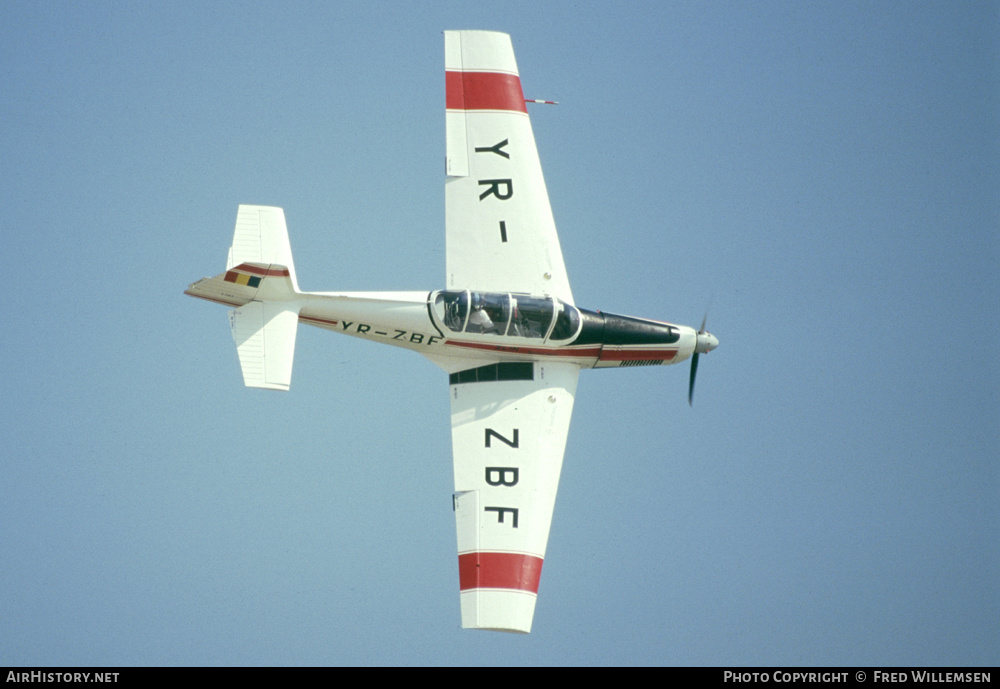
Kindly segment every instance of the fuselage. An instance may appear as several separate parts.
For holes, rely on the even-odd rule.
[[[694,353],[699,333],[694,328],[665,322],[581,309],[552,297],[467,290],[445,290],[429,292],[298,293],[300,322],[373,341],[414,350],[433,359],[444,357],[498,361],[560,361],[590,368],[679,364]]]

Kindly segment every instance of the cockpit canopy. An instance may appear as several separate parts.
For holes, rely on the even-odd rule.
[[[559,340],[566,340],[577,334],[580,326],[580,315],[575,307],[552,297],[538,297],[519,294],[501,293],[488,293],[465,290],[461,291],[439,291],[431,296],[435,316],[440,324],[455,333],[490,334],[511,337]]]

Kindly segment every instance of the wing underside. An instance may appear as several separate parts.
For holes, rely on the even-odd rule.
[[[451,397],[455,484],[454,505],[456,516],[462,627],[526,633],[530,631],[570,421],[579,369],[576,365],[535,363],[498,373],[452,374]]]
[[[454,503],[456,518],[462,627],[526,633],[530,632],[580,368],[574,364],[477,360],[464,367],[445,365],[450,377],[455,484]],[[446,193],[447,289],[551,295],[572,304],[573,300],[510,40],[506,34],[480,31],[445,31],[446,92]]]
[[[548,294],[572,303],[571,292],[510,40],[506,34],[478,31],[449,31],[445,32],[447,163],[446,204],[447,288],[489,291]]]

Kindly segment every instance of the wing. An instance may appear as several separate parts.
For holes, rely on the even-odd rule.
[[[501,33],[477,31],[445,32],[447,168],[446,197],[447,284],[449,289],[550,294],[573,304],[568,280],[509,36]]]
[[[579,368],[568,364],[518,362],[493,364],[451,374],[451,397],[455,484],[454,507],[456,516],[462,627],[526,633],[530,631],[573,404]]]

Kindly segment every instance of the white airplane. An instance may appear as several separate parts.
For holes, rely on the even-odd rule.
[[[229,317],[246,386],[279,390],[289,389],[297,326],[300,322],[373,341],[417,351],[449,373],[455,485],[453,503],[456,519],[462,627],[528,633],[531,625],[580,369],[675,364],[690,358],[689,403],[699,356],[718,346],[716,337],[700,328],[586,310],[575,306],[550,206],[510,39],[505,33],[451,30],[445,33],[446,101],[446,287],[432,292],[302,292],[298,288],[284,216],[281,208],[240,205],[225,273],[190,284],[186,294],[233,307]]]

